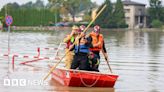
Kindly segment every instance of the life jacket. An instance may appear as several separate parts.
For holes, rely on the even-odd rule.
[[[75,51],[74,49],[75,53],[89,53],[89,47],[85,45],[75,45]]]
[[[72,46],[73,42],[74,44],[75,38],[73,35],[70,40],[66,43],[66,48],[69,48],[71,44]]]
[[[90,35],[92,39],[92,45],[94,45],[98,43],[98,42],[102,43],[100,45],[96,47],[90,48],[90,51],[100,51],[102,49],[104,40],[103,37],[102,33],[101,35],[100,33],[98,36],[93,32],[91,32]]]

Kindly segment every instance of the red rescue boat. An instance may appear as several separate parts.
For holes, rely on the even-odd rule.
[[[52,73],[52,79],[56,80],[56,81],[65,86],[80,87],[112,87],[114,86],[116,81],[118,77],[118,75],[109,74],[97,72],[88,71],[76,70],[68,69],[56,68]]]

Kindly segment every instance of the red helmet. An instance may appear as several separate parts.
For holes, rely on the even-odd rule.
[[[96,25],[95,27],[94,25],[94,32],[99,33],[100,31],[100,26]]]
[[[84,31],[86,27],[87,26],[81,25],[80,28],[80,30]]]

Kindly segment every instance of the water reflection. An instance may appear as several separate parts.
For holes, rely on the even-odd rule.
[[[162,42],[162,38],[164,34],[162,33],[164,32],[148,32],[148,34],[149,38],[148,36],[149,40],[148,38],[149,42],[148,45],[149,43],[149,47],[152,52],[152,54],[158,52],[159,49]]]
[[[48,90],[50,91],[54,91],[55,90],[57,92],[59,91],[64,92],[83,92],[81,91],[86,92],[115,92],[115,89],[113,88],[94,88],[80,87],[65,87],[67,86],[64,87],[60,84],[55,81],[56,80],[51,79],[49,82],[49,83],[52,87],[54,89]]]

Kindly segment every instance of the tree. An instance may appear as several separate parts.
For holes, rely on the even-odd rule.
[[[89,6],[93,6],[90,4],[92,4],[90,0],[49,0],[49,2],[51,2],[53,6],[56,6],[58,3],[58,7],[62,8],[66,8],[64,9],[68,11],[68,12],[72,17],[73,21],[75,21],[75,16],[79,13],[84,10],[87,10],[91,7]]]
[[[57,18],[57,22],[60,21],[60,17],[58,12],[56,13],[57,12],[52,12],[47,8],[41,5],[44,3],[37,4],[37,2],[33,4],[32,2],[29,2],[25,4],[20,6],[16,3],[10,3],[6,5],[2,8],[0,12],[0,16],[5,16],[5,12],[7,11],[8,15],[11,15],[12,16],[14,21],[13,24],[13,25],[18,26],[33,26],[48,25],[50,21],[53,23],[55,22],[55,18],[56,18]],[[54,14],[54,13],[58,15],[55,17]],[[37,7],[38,6],[40,7]]]
[[[150,16],[151,21],[156,20],[163,20],[164,16],[163,17],[164,14],[162,13],[164,13],[162,9],[162,1],[160,0],[149,0],[150,7],[148,11]]]
[[[162,12],[161,16],[162,16],[161,20],[164,24],[164,6],[163,5],[162,10],[161,14]]]
[[[98,8],[97,13],[100,11],[105,4],[107,5],[103,12],[99,15],[95,22],[95,24],[97,24],[101,26],[102,27],[110,27],[112,22],[112,18],[113,14],[112,15],[113,11],[112,13],[113,9],[113,7],[110,0],[107,0]]]
[[[31,0],[30,2],[26,2],[28,3],[22,5],[21,8],[29,8],[27,9],[32,8],[33,8],[33,4]]]
[[[158,20],[153,20],[151,24],[153,28],[158,28],[162,27],[162,22]]]
[[[1,10],[1,15],[4,16],[5,16],[5,13],[10,14],[10,11],[11,13],[13,9],[19,9],[20,5],[19,7],[19,3],[18,5],[15,1],[14,3],[9,3],[3,6],[3,8]]]
[[[125,15],[123,7],[123,4],[121,0],[117,0],[116,4],[115,5],[115,9],[113,13],[114,19],[116,23],[117,27],[121,28],[119,27],[125,27],[126,26],[125,19]]]
[[[33,4],[34,7],[38,9],[44,8],[44,2],[41,0],[37,0],[36,3]]]

